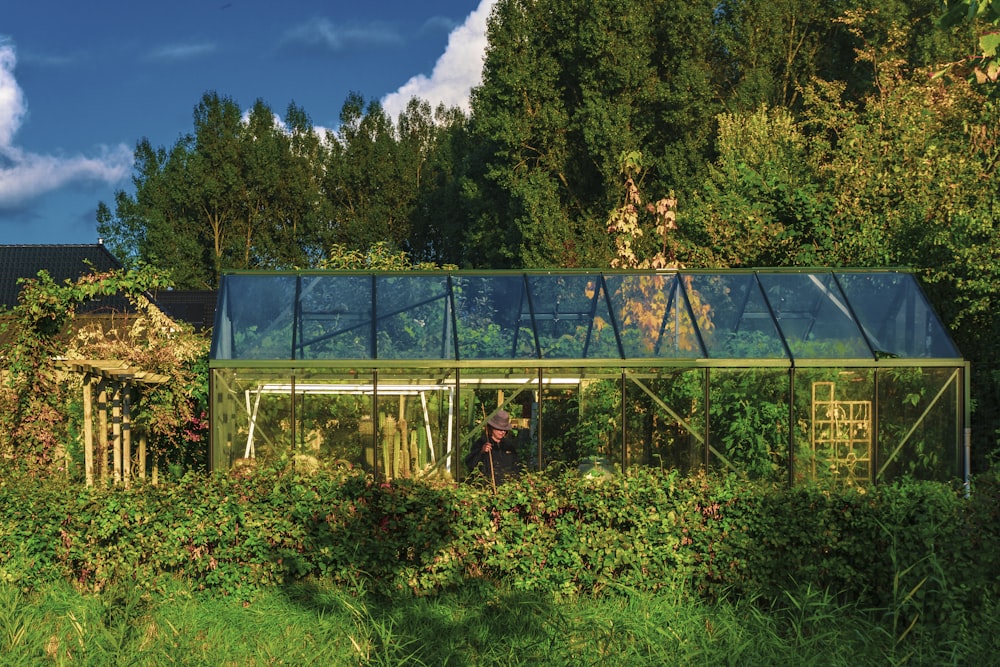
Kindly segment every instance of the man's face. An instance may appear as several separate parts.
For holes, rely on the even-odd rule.
[[[499,443],[503,438],[506,434],[506,431],[502,430],[489,426],[488,428],[490,440],[494,443]]]

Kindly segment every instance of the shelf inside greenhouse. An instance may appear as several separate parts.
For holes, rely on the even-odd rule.
[[[528,470],[572,469],[596,456],[617,466],[655,465],[691,472],[707,468],[765,479],[859,485],[905,476],[944,480],[967,477],[968,367],[912,274],[907,271],[802,269],[633,272],[585,271],[237,272],[222,276],[211,352],[212,466],[218,469],[283,455],[314,463],[327,459],[362,466],[381,478],[433,476],[462,480],[462,457],[494,411],[504,409],[515,419],[512,433]]]

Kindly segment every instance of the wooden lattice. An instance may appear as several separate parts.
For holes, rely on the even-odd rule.
[[[817,474],[817,466],[826,464],[832,477],[845,485],[867,484],[872,474],[872,440],[871,401],[857,400],[836,400],[836,382],[813,382],[812,387],[812,414],[811,441],[813,453],[813,479]]]
[[[169,381],[169,376],[144,371],[119,360],[95,360],[73,359],[60,362],[60,370],[83,374],[83,391],[85,474],[87,486],[94,484],[95,475],[106,480],[109,476],[109,447],[113,461],[111,473],[115,482],[129,486],[132,476],[132,431],[131,407],[141,387],[163,384]],[[145,478],[146,460],[146,440],[144,431],[138,430],[138,475]],[[97,416],[96,430],[97,438],[95,455],[95,412]]]

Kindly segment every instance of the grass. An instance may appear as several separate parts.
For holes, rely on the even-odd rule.
[[[435,596],[387,600],[313,581],[267,591],[251,603],[192,593],[179,581],[152,595],[129,583],[97,595],[81,593],[65,583],[26,592],[11,583],[0,583],[0,664],[5,665],[422,665],[622,665],[774,665],[821,666],[990,664],[997,652],[997,626],[965,629],[966,641],[942,646],[918,626],[901,639],[893,635],[889,610],[859,610],[839,602],[829,593],[806,588],[770,605],[746,599],[708,603],[675,593],[639,594],[622,591],[596,599],[566,599],[476,583]]]

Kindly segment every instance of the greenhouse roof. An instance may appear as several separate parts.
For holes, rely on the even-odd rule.
[[[956,360],[962,358],[911,272],[892,270],[775,269],[638,272],[578,271],[468,272],[375,272],[313,271],[224,274],[221,281],[211,355],[212,364],[287,362],[310,364],[314,362],[449,362],[517,361],[544,363],[591,363],[597,361],[694,364],[716,360],[757,361],[778,365],[817,361],[848,360],[875,363],[889,359]]]

